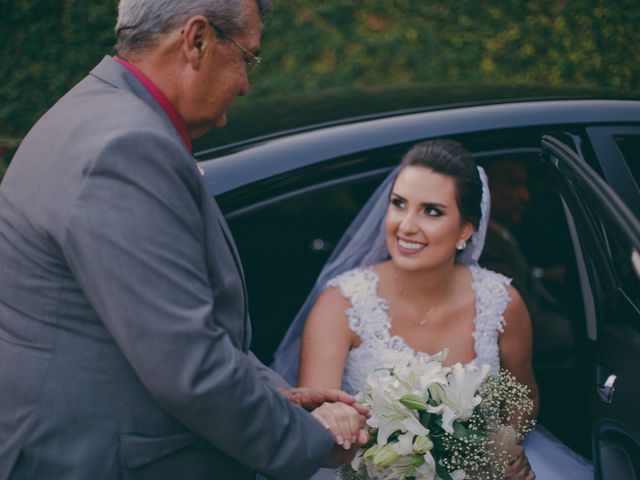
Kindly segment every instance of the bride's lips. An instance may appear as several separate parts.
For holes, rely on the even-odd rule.
[[[424,249],[428,245],[422,242],[418,242],[398,237],[396,237],[397,242],[396,243],[399,252],[404,255],[414,255],[418,253]]]

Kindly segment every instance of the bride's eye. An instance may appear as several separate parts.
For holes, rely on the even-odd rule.
[[[406,205],[404,201],[404,200],[401,199],[396,197],[391,199],[391,204],[396,207],[399,208],[404,208]]]
[[[439,217],[443,215],[443,212],[437,208],[435,207],[425,207],[425,208],[424,212],[429,216]]]

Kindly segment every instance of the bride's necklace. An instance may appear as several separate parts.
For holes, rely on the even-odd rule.
[[[430,320],[434,313],[438,311],[446,299],[446,294],[444,298],[429,307],[424,313],[420,314],[415,314],[411,317],[420,319],[416,322],[420,326],[425,326]],[[402,298],[407,291],[402,287],[400,289],[400,297]],[[397,282],[397,272],[393,272],[395,277]]]
[[[430,307],[421,315],[414,315],[419,318],[418,322],[417,322],[419,326],[423,326],[427,324],[434,313],[438,311],[446,299],[442,299]]]
[[[437,309],[440,305],[439,304],[429,308],[427,312],[423,315],[422,316],[418,322],[419,326],[423,326],[427,324],[429,319],[431,316]]]

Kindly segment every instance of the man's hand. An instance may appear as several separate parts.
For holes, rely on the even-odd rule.
[[[326,467],[335,468],[351,461],[358,450],[368,439],[368,433],[364,429],[366,418],[357,411],[354,407],[341,402],[330,403],[326,402],[311,412],[311,415],[315,417],[323,426],[333,434],[336,442],[331,452],[324,465]]]
[[[287,397],[290,402],[300,405],[308,411],[312,411],[319,407],[325,403],[331,403],[340,402],[352,406],[359,414],[368,418],[370,416],[369,409],[357,403],[354,397],[338,389],[320,389],[305,387],[300,387],[296,388],[280,388],[279,391]]]

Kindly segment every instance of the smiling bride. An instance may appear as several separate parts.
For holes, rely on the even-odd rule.
[[[461,364],[489,365],[491,374],[496,375],[501,368],[507,370],[522,384],[528,387],[536,415],[538,404],[538,391],[531,364],[532,350],[531,325],[529,315],[520,295],[507,277],[479,266],[477,262],[483,247],[489,214],[489,194],[484,173],[461,144],[448,140],[434,140],[415,145],[403,158],[401,164],[378,189],[347,231],[322,272],[315,287],[276,353],[275,368],[302,386],[343,389],[354,394],[361,391],[368,374],[376,369],[387,351],[423,352],[432,355],[447,349],[446,365]],[[542,430],[535,429],[503,475],[509,479],[528,479],[593,478],[591,466],[575,454],[564,449]]]

